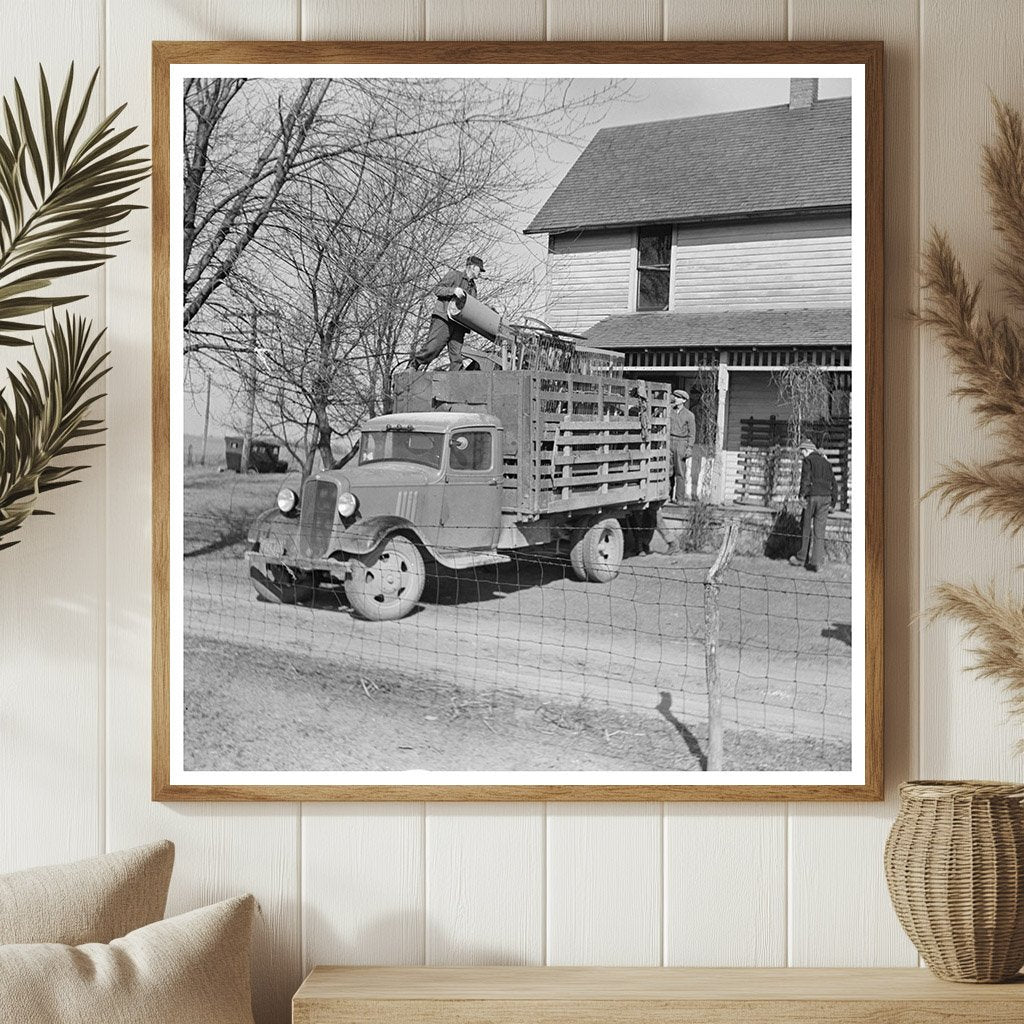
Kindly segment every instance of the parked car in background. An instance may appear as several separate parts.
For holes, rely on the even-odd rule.
[[[249,474],[278,473],[286,473],[288,466],[287,462],[279,459],[280,445],[272,439],[255,439],[251,441],[248,463],[244,471]],[[242,461],[243,438],[239,436],[225,436],[225,459],[228,470],[239,473],[243,472]]]

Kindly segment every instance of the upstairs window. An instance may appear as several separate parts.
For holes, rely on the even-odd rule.
[[[638,235],[637,284],[636,311],[661,311],[668,310],[672,244],[672,226],[667,226],[639,227]]]

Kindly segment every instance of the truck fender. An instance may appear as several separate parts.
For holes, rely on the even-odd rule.
[[[283,554],[290,549],[294,550],[298,524],[298,517],[289,517],[284,515],[275,507],[260,514],[251,525],[248,534],[249,545],[259,544],[262,551],[269,547],[273,549],[270,553]]]
[[[422,546],[426,547],[417,529],[407,520],[398,516],[387,515],[373,517],[355,524],[336,535],[336,542],[339,548],[347,554],[360,556],[368,554],[380,545],[389,535],[400,532],[411,533]]]

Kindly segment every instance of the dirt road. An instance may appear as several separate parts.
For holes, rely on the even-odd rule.
[[[535,707],[551,701],[564,708],[580,704],[625,713],[665,710],[697,729],[707,716],[704,652],[703,579],[712,555],[651,555],[630,559],[612,584],[579,583],[568,576],[563,562],[550,552],[530,553],[508,564],[462,573],[443,584],[435,602],[423,604],[409,619],[374,624],[356,618],[342,600],[320,601],[317,606],[280,606],[257,601],[246,574],[244,532],[255,509],[267,506],[268,481],[198,480],[186,524],[184,599],[186,646],[210,652],[218,641],[232,643],[237,650],[282,654],[298,668],[308,660],[332,665],[348,676],[379,681],[390,673],[442,696],[454,688],[469,703],[503,693],[529,699]],[[758,730],[774,736],[850,746],[850,576],[844,566],[814,577],[800,569],[758,558],[736,558],[721,584],[722,638],[720,657],[726,728],[736,732]]]

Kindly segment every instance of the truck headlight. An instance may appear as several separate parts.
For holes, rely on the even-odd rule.
[[[283,487],[278,492],[276,501],[279,511],[284,515],[289,516],[294,515],[298,508],[299,500],[297,493],[289,487]]]
[[[338,496],[337,508],[339,515],[343,518],[347,518],[353,515],[357,511],[358,503],[356,496],[349,492],[343,492]]]

